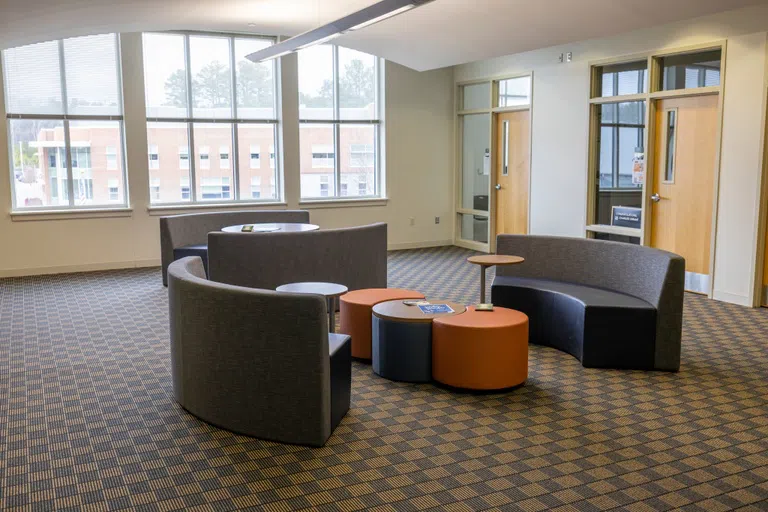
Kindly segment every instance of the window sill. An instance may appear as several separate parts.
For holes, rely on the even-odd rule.
[[[287,207],[287,203],[283,202],[237,202],[233,203],[202,203],[184,204],[150,205],[147,210],[151,216],[159,216],[176,213],[194,213],[200,211],[223,210],[260,208],[275,209],[283,209]]]
[[[385,206],[389,203],[387,198],[345,199],[334,198],[330,199],[310,199],[299,201],[299,207],[309,209],[332,208],[361,207],[376,207]]]
[[[129,207],[122,207],[118,208],[104,208],[82,209],[56,210],[28,210],[12,211],[10,214],[12,221],[37,221],[60,220],[100,218],[106,218],[129,217],[133,215],[133,209]]]

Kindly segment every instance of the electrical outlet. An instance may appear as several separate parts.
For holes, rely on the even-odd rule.
[[[409,222],[410,226],[414,226],[415,224],[415,218],[411,217],[409,220]]]
[[[441,217],[437,216],[435,218],[435,224],[440,224],[440,218]]]

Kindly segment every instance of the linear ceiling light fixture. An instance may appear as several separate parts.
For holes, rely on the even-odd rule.
[[[369,6],[330,23],[301,34],[253,53],[245,57],[253,62],[260,62],[279,57],[298,50],[326,42],[345,33],[361,29],[425,4],[434,0],[383,0]]]

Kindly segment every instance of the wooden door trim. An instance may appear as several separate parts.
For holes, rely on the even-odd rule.
[[[711,300],[714,295],[715,271],[717,239],[717,222],[719,215],[719,203],[720,181],[721,167],[724,100],[725,95],[726,79],[727,51],[727,41],[723,41],[721,47],[721,66],[720,77],[721,77],[718,101],[716,148],[714,183],[712,217],[712,232],[710,244],[710,288],[708,296]]]

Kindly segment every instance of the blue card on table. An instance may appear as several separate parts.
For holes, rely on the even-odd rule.
[[[421,311],[426,314],[442,314],[453,313],[454,311],[451,307],[446,304],[430,304],[426,305],[420,305],[418,306]]]

